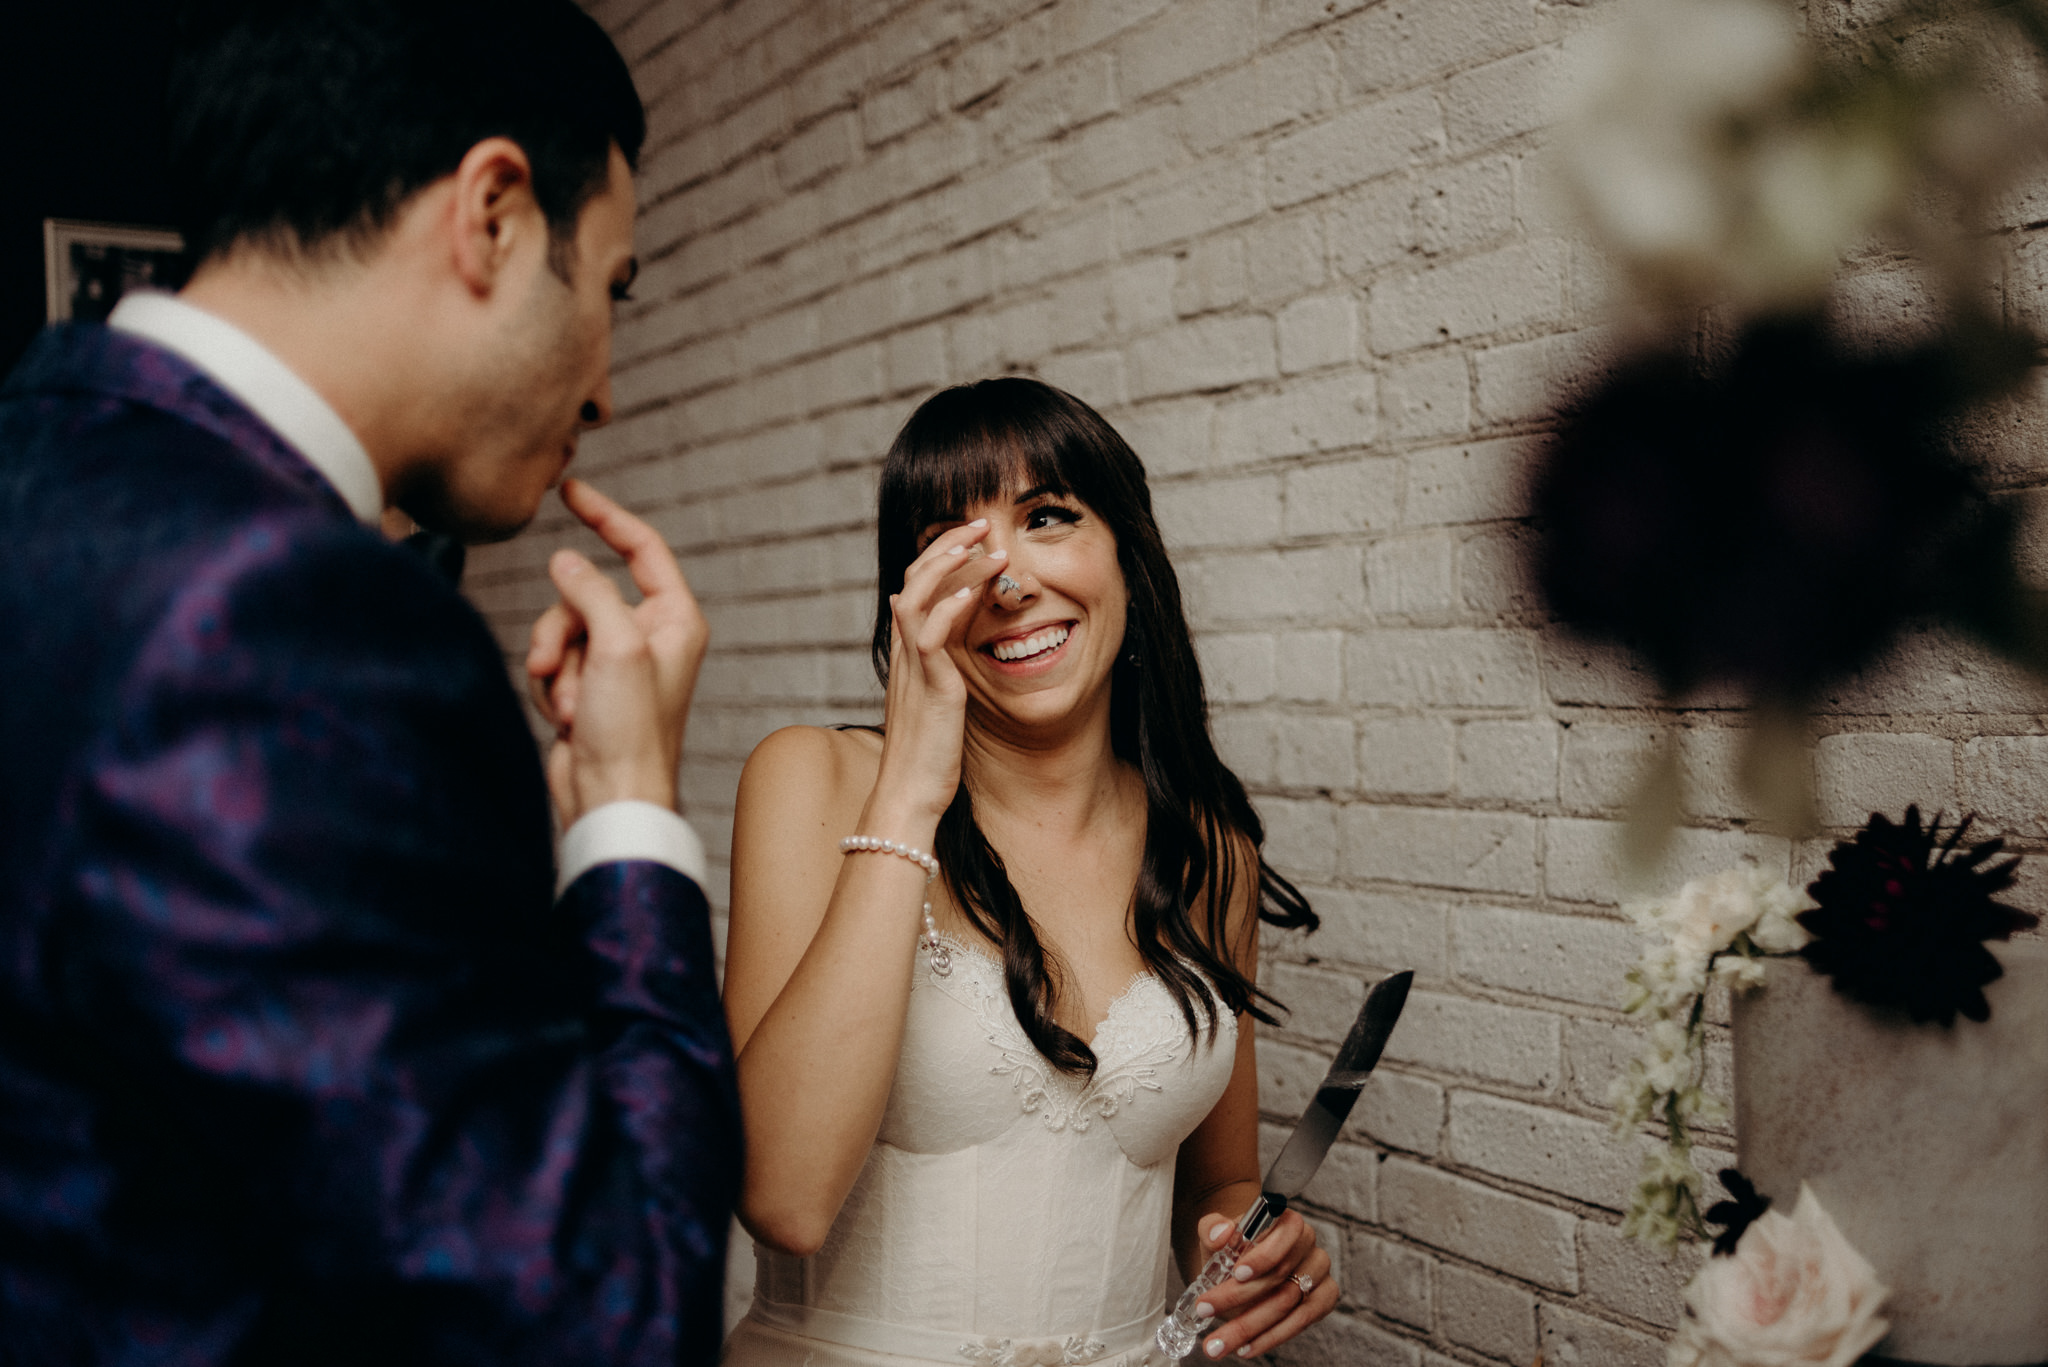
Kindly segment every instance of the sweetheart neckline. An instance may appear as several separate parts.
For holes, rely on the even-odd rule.
[[[1088,1040],[1090,1050],[1100,1056],[1099,1046],[1103,1033],[1121,1008],[1146,981],[1158,981],[1158,975],[1150,969],[1142,969],[1134,973],[1124,986],[1109,1002],[1102,1018],[1094,1027]],[[951,949],[977,958],[990,967],[1000,976],[1004,966],[995,956],[946,932],[937,932],[937,938]]]

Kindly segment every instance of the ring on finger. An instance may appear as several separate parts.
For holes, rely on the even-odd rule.
[[[1314,1278],[1303,1273],[1291,1276],[1290,1280],[1296,1284],[1305,1297],[1313,1288],[1315,1284]]]

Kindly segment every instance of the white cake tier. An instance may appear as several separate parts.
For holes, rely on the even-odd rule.
[[[1983,1025],[1959,1017],[1953,1026],[1919,1025],[1848,1002],[1798,960],[1772,962],[1767,985],[1737,998],[1734,1015],[1736,1113],[1741,1170],[1788,1213],[1803,1179],[1892,1293],[1885,1311],[1893,1330],[1877,1351],[1889,1357],[1959,1367],[2048,1362],[2048,945],[2026,942],[1992,946],[2007,972],[1985,989],[1993,1014]]]

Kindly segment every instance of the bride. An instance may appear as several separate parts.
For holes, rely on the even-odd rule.
[[[888,686],[884,728],[785,728],[760,744],[743,772],[736,811],[726,998],[748,1128],[741,1214],[760,1251],[755,1303],[727,1341],[726,1367],[1084,1364],[1125,1367],[1165,1361],[1150,1342],[1169,1290],[1169,1257],[1192,1276],[1259,1191],[1254,1020],[1269,1020],[1254,981],[1258,923],[1314,925],[1305,901],[1260,859],[1261,824],[1208,738],[1199,670],[1138,458],[1098,413],[1062,391],[1019,377],[948,389],[920,406],[897,438],[881,476],[875,661]],[[1290,1211],[1209,1298],[1219,1319],[1196,1351],[1211,1358],[1262,1354],[1330,1312],[1340,1294],[1311,1227]]]

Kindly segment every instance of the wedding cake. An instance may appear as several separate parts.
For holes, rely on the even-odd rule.
[[[1884,1311],[1892,1330],[1876,1351],[1887,1358],[1954,1367],[1988,1367],[2048,1363],[2048,943],[2024,941],[1990,945],[2006,972],[1984,988],[1990,1020],[1923,1025],[1852,1002],[1796,958],[1770,961],[1764,986],[1734,997],[1734,1064],[1740,1170],[1787,1213],[1805,1181],[1891,1292]]]

